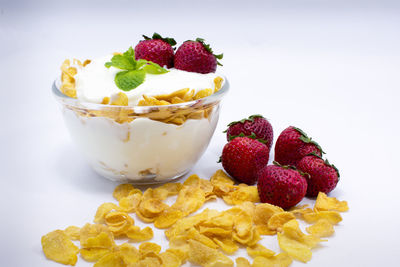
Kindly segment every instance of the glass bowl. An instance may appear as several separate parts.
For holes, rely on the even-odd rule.
[[[229,84],[224,76],[224,83],[221,89],[208,97],[184,103],[159,106],[116,106],[83,102],[65,95],[60,90],[61,83],[60,79],[55,80],[52,87],[52,92],[61,106],[64,119],[72,138],[84,155],[95,172],[108,179],[121,182],[128,182],[136,184],[146,184],[163,183],[182,177],[195,165],[206,149],[214,132],[219,118],[220,102],[229,89]]]

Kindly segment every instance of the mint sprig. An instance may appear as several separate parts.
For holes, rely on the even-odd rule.
[[[115,78],[115,82],[118,88],[125,91],[129,91],[137,87],[142,83],[144,82],[145,78],[145,71],[141,70],[129,70],[131,71],[125,70],[127,71],[122,71],[117,73]]]
[[[105,67],[110,68],[111,66],[123,70],[117,73],[114,79],[115,83],[119,89],[125,91],[129,91],[136,88],[145,81],[146,74],[163,74],[169,71],[165,69],[159,65],[153,62],[149,61],[143,59],[135,60],[135,54],[134,50],[131,46],[128,50],[121,55],[119,54],[113,56],[110,62],[105,62]]]

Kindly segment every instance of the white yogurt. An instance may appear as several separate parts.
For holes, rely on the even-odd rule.
[[[136,118],[130,122],[120,123],[111,118],[98,116],[91,117],[83,116],[67,106],[64,106],[64,118],[74,140],[85,155],[93,169],[101,175],[112,180],[151,183],[173,179],[185,174],[196,163],[207,147],[217,124],[219,113],[219,105],[217,102],[206,118],[188,119],[181,125],[172,124],[146,118]],[[135,89],[124,93],[128,96],[130,106],[136,105],[144,94],[150,96],[170,93],[185,88],[189,88],[197,91],[208,88],[214,89],[214,79],[218,76],[214,73],[202,74],[173,69],[169,69],[168,73],[157,75],[146,74],[145,81]],[[101,103],[104,97],[112,97],[122,91],[116,86],[114,79],[116,74],[122,70],[112,67],[106,68],[104,64],[112,59],[112,54],[105,57],[93,60],[90,64],[78,69],[78,73],[74,76],[76,83],[77,98],[82,102]]]
[[[64,109],[64,118],[74,140],[85,155],[93,169],[101,175],[112,180],[129,181],[148,180],[149,183],[181,176],[187,172],[197,161],[206,149],[217,124],[219,109],[217,105],[208,119],[188,120],[182,125],[169,124],[144,118],[139,118],[127,123],[120,124],[111,119],[103,117],[83,117],[68,109]]]
[[[185,88],[193,89],[197,91],[208,88],[214,89],[214,78],[218,77],[215,73],[203,74],[184,71],[171,68],[168,73],[156,75],[147,74],[144,82],[136,88],[129,91],[123,91],[128,97],[129,101],[129,105],[136,105],[141,98],[144,93],[150,96],[154,95],[167,94]],[[121,91],[116,85],[114,79],[116,74],[122,70],[113,67],[107,68],[103,65],[112,59],[112,55],[104,57],[92,60],[90,64],[86,65],[84,68],[80,68],[75,76],[76,84],[77,98],[86,102],[101,103],[104,97],[111,97]]]

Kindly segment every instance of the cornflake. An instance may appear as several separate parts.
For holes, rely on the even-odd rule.
[[[326,237],[330,236],[334,234],[334,228],[333,226],[328,220],[324,219],[319,219],[315,224],[310,226],[306,228],[306,231],[311,234],[318,237]]]
[[[257,256],[266,257],[271,257],[275,255],[275,252],[268,249],[264,246],[260,244],[255,244],[257,245],[247,247],[247,251],[248,255],[254,258],[259,257]]]
[[[314,210],[317,211],[333,211],[344,212],[349,210],[348,206],[347,201],[340,201],[333,197],[328,197],[325,193],[321,192],[319,192],[314,206]]]
[[[243,257],[239,257],[235,259],[236,263],[236,266],[239,267],[251,267],[251,266],[250,262],[245,258]]]
[[[67,227],[64,231],[71,240],[79,240],[80,238],[80,228],[76,226],[71,226]]]
[[[135,242],[140,242],[149,240],[153,238],[153,232],[152,228],[148,227],[141,229],[137,226],[129,226],[131,227],[127,230],[126,235],[129,239]]]
[[[75,246],[66,234],[61,230],[55,230],[42,237],[41,241],[44,254],[47,258],[60,263],[68,265],[75,265],[77,261],[77,255],[79,248]]]
[[[94,267],[111,267],[109,266],[118,267],[125,267],[126,265],[120,252],[118,251],[114,252],[111,252],[105,255],[97,261],[94,265]]]
[[[133,185],[129,184],[120,184],[114,189],[113,193],[113,197],[118,201],[124,197],[126,197],[130,195],[130,192],[134,190],[135,189]]]
[[[283,233],[278,233],[278,243],[282,250],[288,253],[288,255],[295,259],[300,261],[305,262],[309,261],[312,257],[311,248],[315,247],[319,242],[324,241],[312,235],[306,235],[300,230],[299,226],[298,221],[294,219],[286,223],[283,227]]]
[[[140,255],[139,251],[135,247],[128,243],[124,243],[120,245],[119,244],[118,248],[123,259],[126,264],[132,264],[138,262],[140,259]]]
[[[238,267],[259,266],[289,266],[293,259],[306,262],[312,258],[311,249],[323,241],[320,237],[327,237],[334,233],[333,225],[343,220],[338,211],[348,211],[347,202],[327,197],[324,193],[319,193],[313,210],[306,205],[298,206],[286,211],[279,207],[266,203],[259,203],[257,188],[243,184],[237,185],[223,170],[217,170],[208,181],[191,174],[184,183],[169,183],[142,191],[129,184],[122,184],[116,187],[113,193],[114,198],[118,201],[118,205],[111,202],[100,204],[93,219],[96,224],[86,224],[81,228],[74,226],[67,227],[64,231],[57,230],[42,237],[43,250],[47,258],[61,263],[75,265],[78,251],[83,259],[89,262],[95,262],[95,267],[118,266],[153,266],[178,267],[188,260],[192,263],[207,267],[226,266],[233,266],[233,261],[225,255],[233,255],[242,245],[246,248],[248,255],[253,258],[253,264],[243,257],[235,258]],[[151,242],[144,242],[152,239],[154,234],[151,227],[139,228],[129,213],[135,213],[141,221],[154,224],[156,228],[165,229],[165,235],[169,241],[169,247],[163,252],[158,244]],[[223,211],[205,209],[196,215],[190,215],[199,210],[205,202],[218,197],[233,207]],[[283,253],[276,254],[259,243],[262,235],[276,235]],[[159,96],[158,101],[165,101],[176,98],[195,97],[191,90],[185,89],[170,95]],[[115,244],[114,237],[125,238],[132,242],[143,242],[137,248],[129,243]],[[297,218],[311,224],[306,230],[310,235],[302,233]],[[170,206],[163,201],[172,196],[177,196],[175,203]],[[80,251],[70,240],[80,240]]]
[[[83,259],[89,262],[96,262],[102,258],[102,257],[111,252],[112,251],[108,248],[81,248],[80,250],[80,254]]]
[[[270,257],[265,257],[259,256],[254,259],[252,267],[267,267],[269,266],[274,267],[272,266],[286,267],[291,265],[292,261],[291,257],[286,253],[280,253],[280,254]]]
[[[205,267],[212,266],[234,266],[233,261],[222,253],[215,249],[213,249],[197,241],[193,240],[188,240],[189,246],[189,260],[191,263],[200,265]]]

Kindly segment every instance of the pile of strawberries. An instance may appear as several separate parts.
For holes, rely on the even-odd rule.
[[[257,183],[260,201],[279,206],[285,209],[292,207],[301,201],[305,196],[316,197],[319,192],[329,193],[335,188],[339,180],[339,173],[335,166],[322,158],[324,153],[319,145],[298,128],[291,126],[285,129],[279,136],[275,145],[275,160],[273,165],[268,165],[269,156],[273,141],[273,130],[271,125],[262,115],[253,115],[246,119],[230,123],[226,131],[228,143],[223,148],[221,159],[222,164],[227,173],[240,182],[250,184]]]
[[[135,48],[135,60],[143,59],[151,61],[163,67],[171,68],[174,67],[181,70],[192,72],[202,73],[204,74],[216,71],[217,65],[222,65],[216,60],[222,59],[223,55],[215,55],[212,50],[209,44],[204,43],[204,39],[198,38],[194,41],[190,40],[186,41],[177,49],[176,53],[174,53],[176,42],[173,38],[164,38],[155,32],[151,38],[143,35],[144,39],[137,44]]]

